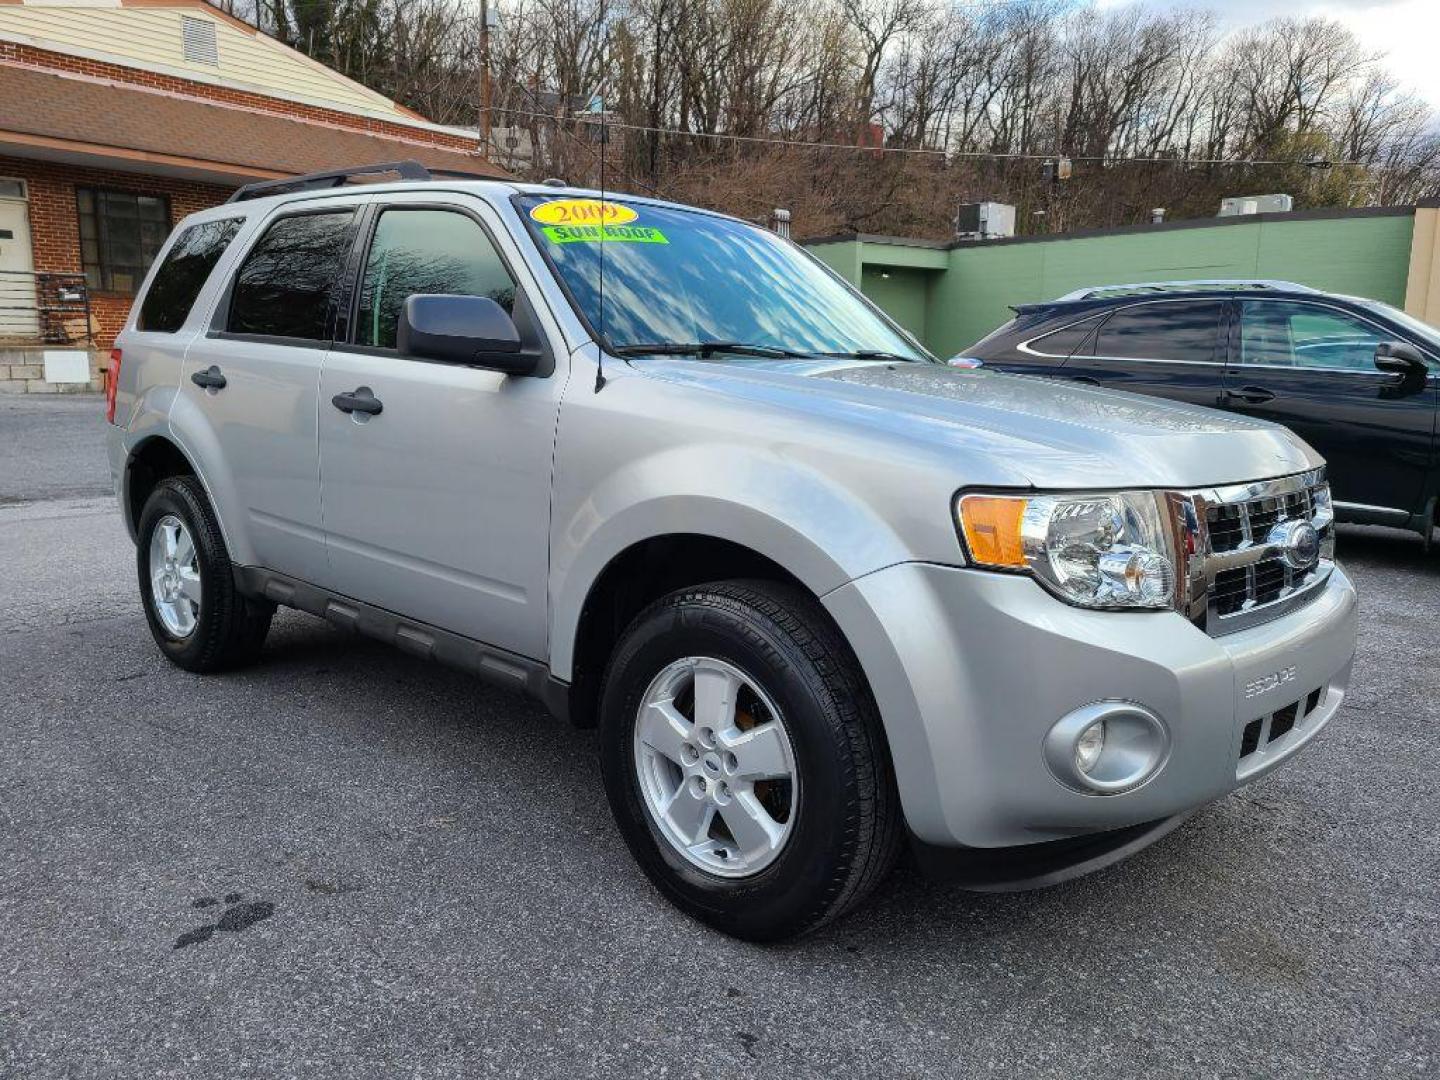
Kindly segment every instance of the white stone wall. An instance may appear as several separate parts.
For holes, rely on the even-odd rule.
[[[88,367],[91,377],[88,382],[51,382],[46,379],[45,347],[0,347],[0,393],[69,393],[99,391],[104,387],[104,358],[96,350],[88,353]]]

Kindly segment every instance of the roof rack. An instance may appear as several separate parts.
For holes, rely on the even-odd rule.
[[[440,178],[489,180],[494,178],[479,174],[447,169],[431,169],[415,160],[401,160],[345,168],[247,184],[235,191],[227,201],[231,203],[245,201],[283,193],[344,186],[352,177],[392,173],[398,175],[402,180],[427,181]]]
[[[1079,289],[1063,295],[1052,302],[1061,302],[1184,291],[1261,291],[1274,290],[1309,293],[1318,291],[1302,284],[1276,279],[1205,279],[1201,280],[1152,282],[1109,285]]]

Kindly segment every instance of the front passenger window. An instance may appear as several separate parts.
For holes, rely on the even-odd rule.
[[[1350,370],[1374,373],[1375,346],[1389,338],[1369,324],[1340,312],[1301,302],[1244,302],[1241,324],[1241,362],[1246,365],[1293,367],[1327,370]]]
[[[509,313],[514,306],[515,284],[485,231],[470,217],[460,212],[425,208],[397,208],[384,211],[379,217],[368,255],[361,291],[355,342],[360,345],[394,349],[400,312],[406,298],[414,294],[476,295],[492,298]]]

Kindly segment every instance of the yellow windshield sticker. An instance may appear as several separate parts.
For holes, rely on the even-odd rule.
[[[617,203],[587,198],[570,198],[546,202],[531,208],[530,217],[542,225],[560,226],[599,225],[623,225],[635,221],[639,215],[634,209]]]
[[[622,225],[608,225],[579,225],[575,226],[555,225],[543,226],[542,231],[552,243],[559,244],[579,242],[639,243],[658,244],[668,244],[668,239],[660,229],[646,226]]]

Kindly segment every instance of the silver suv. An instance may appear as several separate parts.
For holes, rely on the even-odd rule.
[[[154,640],[178,666],[204,673],[256,660],[278,603],[524,691],[578,726],[598,726],[604,783],[616,821],[642,869],[682,909],[736,936],[771,940],[806,931],[849,909],[881,881],[906,844],[929,866],[974,889],[1045,885],[1109,863],[1165,834],[1191,812],[1288,760],[1329,723],[1344,699],[1356,638],[1356,592],[1333,558],[1332,508],[1320,458],[1285,428],[1184,405],[945,365],[798,246],[730,217],[648,199],[435,175],[404,164],[402,182],[356,185],[337,173],[254,186],[182,222],[150,274],[112,357],[110,456],[122,510],[137,544],[139,584]]]

